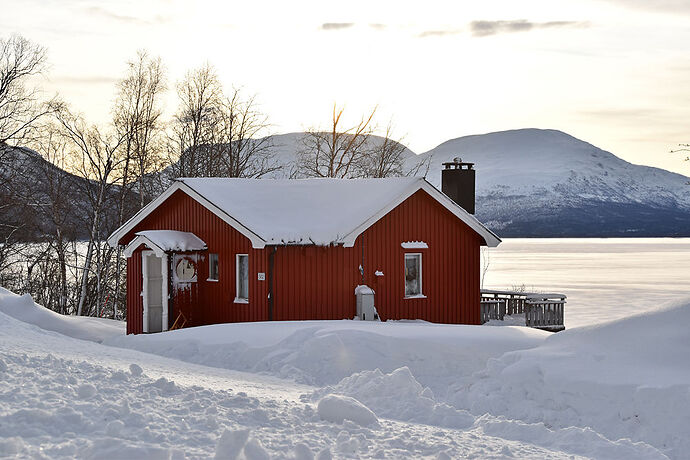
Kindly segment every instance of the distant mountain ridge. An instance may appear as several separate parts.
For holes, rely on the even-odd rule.
[[[688,177],[657,168],[632,164],[590,144],[560,131],[544,129],[521,129],[462,137],[447,141],[421,155],[425,157],[431,156],[431,166],[427,179],[439,187],[441,164],[455,157],[474,163],[477,171],[477,217],[503,236],[522,237],[537,237],[690,236],[690,188]]]

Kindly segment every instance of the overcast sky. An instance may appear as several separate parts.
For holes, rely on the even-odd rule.
[[[240,1],[114,0],[0,0],[0,37],[16,32],[48,48],[51,70],[41,84],[48,93],[59,92],[73,107],[98,123],[107,123],[116,83],[139,48],[162,57],[172,86],[189,69],[208,61],[215,66],[226,87],[237,86],[256,96],[276,133],[296,131],[326,123],[333,103],[343,104],[352,120],[377,104],[382,125],[392,118],[396,132],[418,154],[452,138],[507,129],[531,127],[559,129],[635,163],[654,165],[690,175],[690,164],[667,152],[679,143],[690,142],[690,0],[621,0],[444,2],[438,1]],[[170,91],[165,103],[168,114],[175,110],[175,91]]]

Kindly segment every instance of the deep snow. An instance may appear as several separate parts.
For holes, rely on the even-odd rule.
[[[378,423],[363,425],[357,410],[339,408],[338,403],[320,413],[312,397],[319,389],[269,377],[199,366],[143,353],[86,342],[43,330],[0,313],[0,456],[23,458],[108,458],[113,459],[162,458],[229,458],[238,453],[248,459],[263,458],[502,458],[509,457],[543,459],[572,458],[606,452],[608,458],[664,458],[657,450],[645,444],[608,440],[589,430],[571,429],[551,431],[540,424],[532,425],[485,416],[477,418],[462,412],[473,424],[460,430],[377,417]],[[342,423],[323,420],[348,412],[358,423],[344,419]],[[503,424],[509,439],[496,432],[495,424]],[[328,400],[350,401],[341,395]]]
[[[488,358],[497,358],[509,351],[535,347],[551,334],[534,329],[506,327],[488,333],[483,328],[474,326],[434,324],[422,321],[398,321],[376,322],[343,320],[339,321],[272,322],[223,324],[178,330],[156,335],[119,336],[108,340],[106,344],[140,350],[194,363],[286,378],[305,384],[320,386],[334,384],[356,372],[378,369],[384,372],[391,372],[402,367],[408,367],[420,382],[440,395],[452,384],[470,377],[474,372],[484,369]]]
[[[54,312],[34,303],[30,295],[19,296],[5,289],[0,286],[0,312],[4,313],[23,322],[35,325],[45,330],[54,331],[74,338],[92,341],[99,343],[108,338],[123,335],[126,331],[126,322],[102,318],[64,316]]]
[[[104,342],[170,356],[164,357],[129,349],[90,343],[45,330],[3,314],[7,303],[27,301],[4,291],[0,307],[0,456],[71,458],[230,458],[235,452],[247,458],[424,458],[595,458],[626,459],[683,458],[690,447],[686,434],[690,427],[690,332],[690,305],[682,305],[594,327],[574,329],[553,335],[520,327],[443,326],[420,322],[375,323],[355,321],[229,324],[142,336],[110,337]]]
[[[507,353],[498,359],[489,360],[487,369],[474,375],[472,383],[454,386],[448,393],[456,393],[448,402],[477,414],[489,413],[530,422],[541,422],[550,427],[582,426],[590,428],[612,439],[625,437],[635,440],[642,440],[662,450],[672,458],[686,458],[690,449],[690,377],[690,304],[686,303],[599,325],[572,329],[553,335],[536,348]]]

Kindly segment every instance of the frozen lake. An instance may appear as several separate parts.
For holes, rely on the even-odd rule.
[[[503,289],[524,285],[528,291],[556,292],[563,293],[568,296],[565,312],[565,327],[572,327],[595,324],[656,308],[666,304],[690,299],[690,238],[618,238],[614,239],[505,239],[499,247],[489,251],[489,265],[484,284],[484,288]]]

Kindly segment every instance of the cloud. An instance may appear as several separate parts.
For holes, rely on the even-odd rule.
[[[508,33],[525,32],[537,29],[572,27],[587,27],[589,24],[585,22],[573,21],[532,22],[525,19],[517,20],[502,20],[494,21],[482,20],[472,21],[470,24],[470,30],[473,36],[478,37],[483,37],[503,33]]]
[[[526,32],[538,29],[569,27],[588,27],[590,23],[575,21],[562,21],[534,22],[523,19],[517,20],[476,20],[469,23],[469,31],[473,37],[482,37],[504,33]],[[416,35],[421,38],[430,37],[439,37],[462,34],[465,31],[461,28],[450,28],[446,29],[441,29],[427,30]]]
[[[625,120],[645,120],[657,117],[661,114],[658,110],[654,109],[638,107],[631,108],[610,107],[606,108],[603,108],[578,111],[578,114],[587,118],[599,118]]]
[[[629,130],[629,134],[633,135],[641,129],[645,131],[652,129],[665,133],[661,138],[679,138],[677,134],[682,133],[687,136],[688,131],[683,111],[673,108],[665,108],[661,109],[648,107],[604,107],[597,109],[580,110],[574,113],[577,119],[608,126],[621,126]]]
[[[369,27],[379,31],[382,30],[386,29],[387,25],[385,24],[375,23],[371,23],[370,22]]]
[[[354,23],[332,23],[328,22],[330,23],[323,23],[320,28],[323,30],[340,30],[348,28],[354,26]]]
[[[451,35],[457,35],[463,31],[460,29],[448,29],[446,30],[440,29],[436,30],[432,30],[424,31],[417,36],[421,38],[430,37],[439,37]]]
[[[160,15],[149,18],[145,18],[115,13],[105,8],[97,6],[85,7],[85,11],[89,14],[106,18],[111,20],[125,23],[150,25],[166,23],[170,21],[170,18]]]
[[[667,13],[685,13],[690,14],[690,2],[687,0],[603,0],[609,3],[614,3],[624,7],[639,9],[651,10],[656,12]]]

